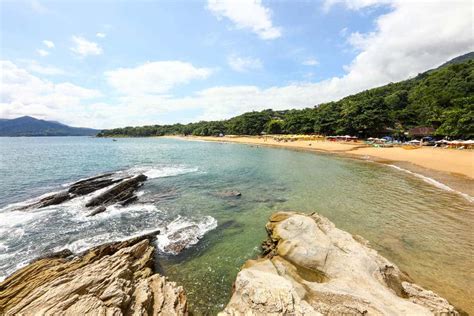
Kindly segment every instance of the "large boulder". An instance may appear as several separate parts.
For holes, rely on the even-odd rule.
[[[267,225],[269,238],[263,245],[265,257],[260,259],[247,261],[237,276],[233,296],[221,315],[434,315],[458,315],[457,311],[442,297],[415,284],[395,265],[370,248],[365,240],[336,228],[334,224],[324,217],[315,213],[310,215],[288,212],[280,212],[272,215]]]
[[[154,272],[154,248],[152,244],[153,234],[128,240],[104,245],[93,248],[77,256],[65,251],[42,257],[14,273],[0,284],[0,315],[187,315],[187,305],[186,296],[183,288]]]

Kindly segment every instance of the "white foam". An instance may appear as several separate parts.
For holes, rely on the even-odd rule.
[[[428,183],[440,189],[450,192],[455,193],[462,196],[469,201],[469,202],[474,203],[474,197],[471,196],[465,193],[457,191],[446,185],[436,180],[417,173],[411,171],[397,166],[395,165],[387,165],[398,170],[415,176],[416,177],[421,179],[427,183]]]
[[[192,221],[179,215],[174,221],[167,225],[165,229],[157,236],[157,246],[160,251],[171,254],[177,254],[177,252],[173,250],[173,244],[184,244],[186,249],[187,248],[198,243],[201,238],[209,231],[217,227],[217,220],[210,216],[205,216],[200,222]]]
[[[13,233],[12,229],[18,226],[22,226],[23,225],[47,214],[51,212],[52,210],[45,209],[47,210],[33,212],[17,211],[9,211],[0,213],[0,234],[8,231]],[[21,228],[20,231],[24,231]]]
[[[142,174],[146,175],[150,179],[168,177],[180,175],[198,171],[198,167],[189,167],[181,165],[173,165],[169,166],[141,166],[133,167],[129,169],[124,171],[125,173],[134,174]]]
[[[16,209],[24,207],[35,203],[46,197],[62,192],[64,190],[59,190],[61,191],[53,191],[43,194],[39,196],[28,199],[24,201],[9,204],[4,207],[0,209],[0,212],[5,211],[11,209]]]

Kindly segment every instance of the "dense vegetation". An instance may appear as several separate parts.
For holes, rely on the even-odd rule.
[[[157,136],[177,134],[205,136],[224,134],[257,135],[262,133],[275,134],[301,134],[316,133],[325,135],[336,134],[348,134],[363,137],[391,134],[397,136],[412,128],[421,126],[435,128],[435,135],[462,138],[474,138],[474,61],[471,53],[468,58],[461,58],[454,62],[449,62],[437,69],[423,73],[412,79],[368,90],[347,97],[335,102],[324,103],[314,107],[300,110],[274,111],[269,109],[259,112],[250,112],[222,121],[204,121],[189,124],[159,125],[136,127],[128,127],[102,131],[98,136]]]

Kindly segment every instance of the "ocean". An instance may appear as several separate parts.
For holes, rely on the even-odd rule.
[[[474,220],[473,203],[466,197],[420,176],[381,164],[322,154],[235,144],[193,141],[162,138],[121,138],[117,139],[81,137],[0,138],[0,280],[39,255],[65,248],[78,252],[102,243],[123,239],[158,229],[162,231],[157,240],[157,259],[159,271],[186,288],[191,311],[197,314],[214,314],[223,308],[231,295],[233,281],[243,263],[259,254],[259,245],[266,236],[265,224],[270,214],[280,210],[321,213],[342,229],[362,236],[370,241],[371,246],[408,273],[417,283],[444,296],[457,306],[469,312],[474,312],[471,300],[474,295],[474,278],[472,273],[474,253]],[[42,195],[62,190],[69,183],[107,172],[143,173],[149,178],[140,189],[138,202],[124,207],[114,206],[93,217],[88,217],[84,205],[89,196],[76,198],[59,205],[28,211],[19,211],[15,208]],[[190,247],[177,255],[165,250],[173,233],[183,227],[190,227]],[[217,193],[230,190],[240,191],[241,198],[223,198]]]

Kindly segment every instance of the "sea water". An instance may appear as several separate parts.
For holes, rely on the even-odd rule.
[[[340,228],[365,237],[377,251],[397,264],[418,283],[446,297],[454,304],[470,312],[474,312],[471,300],[474,295],[473,259],[474,255],[474,219],[473,204],[467,197],[431,184],[423,178],[385,165],[320,154],[235,144],[186,141],[162,138],[120,138],[116,140],[84,137],[40,137],[36,138],[0,138],[0,278],[4,278],[36,256],[65,248],[78,252],[99,244],[138,235],[158,229],[162,231],[157,241],[158,270],[186,288],[190,309],[196,314],[214,314],[223,308],[231,295],[233,280],[246,259],[258,257],[260,243],[266,236],[264,225],[272,212],[283,210],[322,213]],[[77,198],[60,205],[29,211],[19,211],[14,208],[43,195],[62,190],[69,183],[106,172],[144,173],[149,178],[138,191],[139,201],[126,207],[112,206],[105,212],[92,217],[86,216],[90,211],[84,209],[84,203],[90,196]],[[193,226],[190,246],[178,255],[165,251],[173,231]],[[240,198],[221,198],[217,192],[235,189],[243,194]]]

